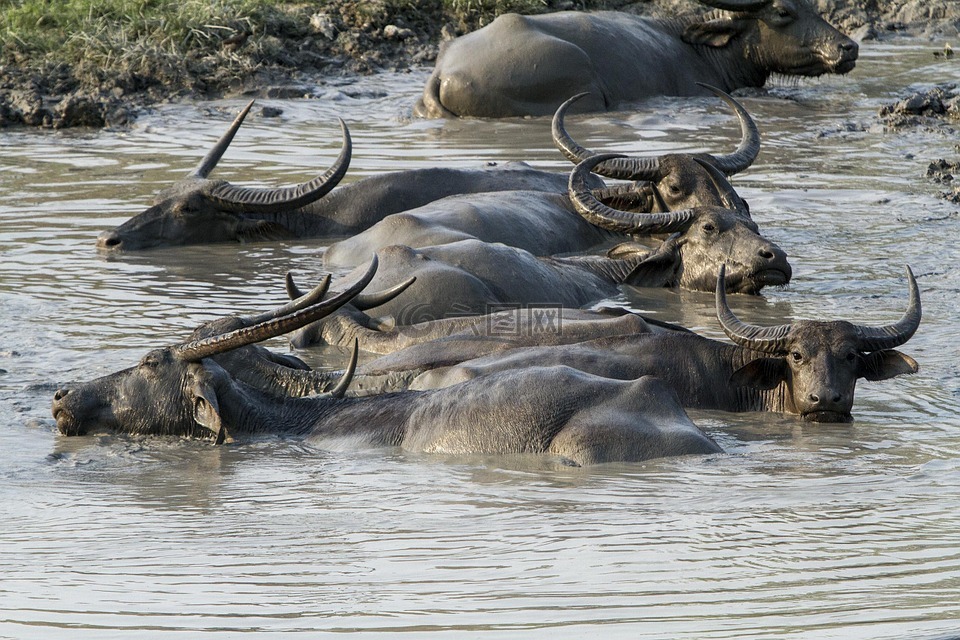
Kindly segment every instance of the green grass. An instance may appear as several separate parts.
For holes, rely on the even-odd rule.
[[[222,86],[233,78],[243,78],[263,66],[296,67],[297,61],[289,52],[302,43],[324,55],[364,56],[376,40],[376,30],[399,19],[429,42],[437,42],[441,25],[451,21],[463,31],[477,28],[504,12],[539,13],[552,10],[560,0],[79,0],[0,0],[0,65],[29,70],[58,69],[75,79],[79,86],[93,87],[109,85],[112,78],[143,77],[155,84],[203,91],[203,86]],[[334,43],[317,36],[310,26],[310,17],[320,11],[334,18],[340,32]],[[617,0],[581,0],[572,4],[579,8],[601,8]],[[230,46],[230,38],[247,34],[241,47]]]
[[[0,0],[0,55],[14,61],[44,59],[54,62],[92,66],[104,69],[134,69],[148,57],[171,63],[191,54],[209,55],[219,49],[223,40],[244,32],[251,33],[257,28],[264,32],[265,26],[285,19],[292,22],[294,17],[282,10],[286,2],[261,0]]]

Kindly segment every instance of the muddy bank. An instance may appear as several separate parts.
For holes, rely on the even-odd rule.
[[[94,63],[70,65],[32,56],[12,45],[8,34],[0,50],[0,126],[20,125],[54,128],[123,126],[135,119],[138,110],[149,104],[187,98],[211,98],[235,95],[294,97],[311,94],[317,85],[347,76],[433,65],[440,42],[479,27],[493,15],[478,12],[454,14],[439,0],[405,3],[378,1],[329,3],[316,10],[305,4],[292,5],[281,20],[272,19],[259,23],[250,18],[207,39],[181,57],[137,44],[141,50],[108,68]],[[827,19],[860,41],[906,35],[931,37],[931,55],[950,50],[943,47],[960,32],[960,3],[924,0],[813,0]],[[575,8],[614,9],[655,16],[699,9],[692,0],[651,0],[632,2],[624,0],[554,0],[533,6],[544,12]]]

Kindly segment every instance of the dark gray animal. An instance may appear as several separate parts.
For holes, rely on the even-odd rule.
[[[435,168],[393,172],[360,180],[330,192],[345,175],[352,148],[348,130],[341,120],[344,142],[340,155],[331,169],[309,182],[290,187],[263,189],[242,188],[208,177],[226,151],[252,105],[252,101],[237,117],[227,131],[189,176],[158,194],[154,205],[114,229],[103,232],[96,241],[99,249],[110,252],[182,245],[281,239],[353,234],[369,227],[389,214],[415,208],[448,195],[510,189],[562,192],[566,187],[567,176],[535,170],[524,163],[510,163],[476,170]]]
[[[598,228],[576,215],[576,206],[567,195],[537,191],[510,191],[503,189],[493,193],[460,195],[434,201],[421,207],[388,216],[367,230],[330,246],[324,256],[327,267],[351,267],[365,263],[381,248],[395,244],[417,248],[470,239],[504,243],[540,255],[580,252],[625,233],[617,228]],[[585,173],[581,183],[592,191],[592,195],[605,204],[638,213],[660,212],[704,206],[717,206],[741,212],[749,220],[748,207],[729,183],[726,177],[748,169],[760,151],[760,136],[755,124],[741,104],[725,93],[710,88],[732,108],[739,120],[742,134],[738,147],[731,154],[668,154],[658,157],[610,159],[595,166],[597,174],[632,182],[608,186]],[[563,120],[567,108],[574,98],[558,110],[553,123],[553,142],[575,165],[595,155],[575,142],[564,129]],[[644,235],[643,227],[636,227],[635,234]]]
[[[389,394],[367,398],[343,398],[330,396],[298,397],[266,392],[238,381],[212,358],[283,333],[340,305],[355,289],[330,299],[254,325],[147,353],[137,366],[85,383],[56,391],[51,410],[62,435],[79,435],[106,430],[129,434],[208,438],[218,443],[266,435],[279,435],[308,438],[316,442],[352,443],[355,447],[399,447],[409,451],[449,454],[548,454],[579,465],[621,461],[636,461],[665,456],[716,453],[721,449],[689,420],[674,394],[653,377],[628,382],[604,379],[565,367],[536,368],[526,371],[513,371],[443,390]]]
[[[406,325],[453,316],[484,314],[497,305],[510,304],[580,307],[618,294],[620,285],[647,287],[677,287],[710,290],[716,285],[716,274],[723,264],[729,264],[730,276],[725,282],[731,292],[757,293],[765,286],[787,284],[792,270],[782,249],[756,233],[756,225],[732,211],[713,206],[659,214],[630,214],[606,208],[580,184],[573,191],[573,199],[585,214],[604,224],[618,224],[627,231],[640,229],[673,234],[653,250],[633,242],[613,248],[610,256],[538,257],[529,252],[500,244],[469,240],[415,249],[402,245],[386,246],[377,252],[383,264],[373,284],[376,288],[392,290],[403,285],[412,276],[415,280],[407,293],[366,309],[374,318],[387,317],[392,325]],[[345,311],[295,332],[291,341],[298,347],[321,343],[344,345],[362,327],[375,330],[381,321],[368,322]],[[596,156],[579,165],[571,180],[580,183],[579,177],[607,156]],[[354,323],[355,330],[345,330],[344,325]]]
[[[571,95],[587,91],[591,97],[579,105],[582,110],[601,111],[656,95],[703,95],[698,83],[711,84],[729,92],[742,87],[762,87],[772,73],[815,77],[827,73],[845,74],[855,67],[859,46],[823,20],[807,0],[699,0],[702,4],[719,9],[701,16],[676,17],[657,20],[619,12],[564,12],[534,16],[504,14],[487,26],[444,45],[414,111],[422,117],[500,117],[550,114]]]
[[[373,317],[351,304],[320,321],[292,335],[291,344],[296,347],[305,347],[314,344],[348,346],[356,340],[366,352],[386,354],[427,342],[437,344],[443,339],[443,349],[450,354],[450,364],[491,352],[524,346],[571,343],[608,336],[647,332],[666,325],[617,307],[594,310],[531,304],[511,304],[491,305],[488,313],[476,315],[462,315],[426,320],[411,324],[398,324],[394,318]],[[330,378],[326,385],[331,387],[334,378]],[[414,308],[414,315],[423,309]],[[669,325],[674,331],[681,328]]]
[[[593,195],[609,206],[636,211],[662,212],[704,205],[716,205],[743,213],[744,217],[750,218],[748,205],[727,182],[726,177],[742,172],[752,165],[759,153],[761,141],[757,126],[743,106],[729,95],[709,85],[701,85],[728,103],[738,117],[742,135],[740,143],[734,152],[723,155],[674,153],[651,157],[623,157],[602,162],[594,167],[593,172],[604,177],[632,181],[632,184],[621,184],[602,190],[594,190]],[[552,136],[555,145],[569,161],[578,164],[597,154],[576,142],[566,130],[564,120],[569,107],[589,94],[583,93],[574,96],[562,104],[555,113],[552,122]]]
[[[918,371],[916,360],[894,349],[911,338],[921,321],[921,305],[916,281],[908,267],[910,297],[907,310],[899,321],[886,327],[868,327],[843,321],[800,321],[776,327],[758,327],[743,323],[730,311],[722,282],[717,285],[717,305],[720,324],[735,346],[683,332],[664,332],[619,336],[561,346],[520,348],[452,365],[450,356],[426,343],[371,362],[360,368],[357,378],[366,390],[422,389],[443,387],[504,370],[561,364],[608,378],[629,379],[654,374],[676,391],[685,407],[731,411],[768,411],[798,414],[805,420],[820,422],[850,422],[857,379],[882,380]]]

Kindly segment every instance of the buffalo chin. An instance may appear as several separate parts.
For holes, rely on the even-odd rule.
[[[790,278],[786,272],[775,269],[768,269],[754,274],[751,278],[758,287],[767,286],[780,286],[785,285],[789,282]]]
[[[87,434],[87,428],[81,423],[73,418],[73,416],[64,411],[58,411],[54,415],[59,433],[65,436],[82,436]]]
[[[832,66],[831,71],[832,73],[840,75],[846,74],[854,69],[856,65],[856,59],[841,59]]]
[[[829,423],[851,423],[854,421],[853,416],[849,413],[844,413],[832,411],[815,411],[801,414],[803,420],[808,422]]]

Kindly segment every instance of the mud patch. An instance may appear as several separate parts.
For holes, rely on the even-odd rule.
[[[943,159],[938,159],[928,165],[926,175],[933,181],[944,186],[947,190],[938,192],[938,196],[952,203],[960,205],[960,180],[957,179],[960,174],[960,162],[950,162]]]
[[[936,129],[947,125],[960,123],[960,97],[955,84],[941,84],[928,89],[916,92],[892,104],[881,107],[878,112],[878,116],[885,127],[890,130],[901,130],[905,128],[921,126]]]

